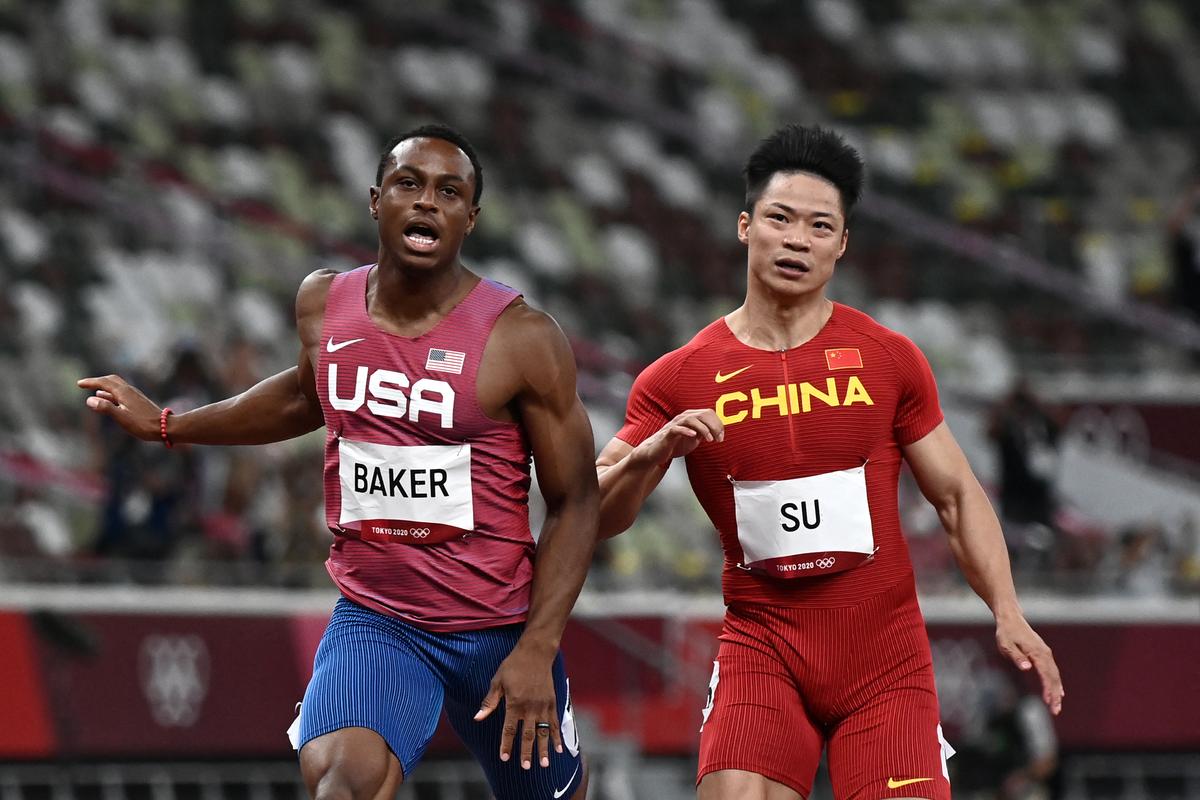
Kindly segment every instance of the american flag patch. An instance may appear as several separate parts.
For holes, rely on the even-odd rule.
[[[461,374],[465,359],[465,353],[461,352],[442,349],[429,349],[425,368],[429,371],[449,372],[455,374]]]

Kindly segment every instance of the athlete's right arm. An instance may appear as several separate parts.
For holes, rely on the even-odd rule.
[[[297,294],[296,311],[298,332],[303,346],[297,365],[264,380],[239,395],[183,413],[168,415],[168,435],[173,443],[220,445],[245,445],[262,444],[294,438],[321,427],[324,417],[317,397],[313,362],[319,343],[328,288],[334,272],[320,270],[306,277]],[[88,407],[113,419],[130,434],[145,441],[159,441],[161,408],[118,375],[85,378],[78,381],[79,387],[95,391],[86,400]]]
[[[631,526],[646,499],[658,485],[673,459],[689,454],[702,442],[723,441],[723,425],[713,409],[690,409],[679,414],[658,431],[635,447],[615,437],[603,448],[596,462],[601,498],[599,525],[599,538],[609,538],[622,533]]]

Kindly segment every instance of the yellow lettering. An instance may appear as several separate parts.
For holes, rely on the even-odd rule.
[[[749,398],[742,392],[732,392],[719,396],[715,408],[718,416],[725,425],[738,423],[749,417],[753,419],[762,419],[764,409],[774,407],[781,416],[812,412],[814,405],[814,399],[828,407],[843,407],[857,404],[874,405],[874,401],[858,376],[849,376],[844,397],[840,398],[836,378],[827,376],[824,391],[808,382],[776,385],[774,394],[765,395],[759,387],[752,388]],[[751,409],[728,409],[730,403],[744,403],[749,399],[752,405]]]
[[[858,376],[850,376],[847,387],[845,399],[843,401],[843,406],[849,406],[855,403],[860,402],[870,405],[874,405],[873,401]]]
[[[762,408],[774,406],[778,408],[780,416],[785,416],[788,412],[786,404],[787,401],[785,392],[786,390],[784,385],[777,385],[777,391],[774,399],[765,399],[761,396],[759,388],[756,387],[751,390],[753,407],[752,414],[752,419],[757,419],[761,418]]]
[[[742,421],[747,415],[747,410],[742,410],[732,414],[727,414],[725,407],[728,402],[744,402],[749,398],[742,392],[738,391],[721,395],[715,405],[715,410],[722,423],[726,425],[731,425]]]
[[[806,413],[812,410],[811,398],[815,396],[828,406],[835,407],[839,405],[835,377],[827,377],[826,392],[822,392],[806,381],[800,385],[802,397],[802,410]]]

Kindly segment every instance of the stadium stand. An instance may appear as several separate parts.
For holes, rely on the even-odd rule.
[[[374,260],[367,194],[382,143],[399,131],[432,120],[457,125],[476,143],[489,178],[478,229],[464,255],[478,272],[518,287],[558,319],[575,344],[582,392],[601,443],[619,427],[628,388],[640,368],[737,304],[744,278],[733,224],[741,205],[740,160],[757,138],[784,121],[822,122],[840,130],[865,153],[871,182],[833,293],[914,339],[932,359],[950,422],[996,499],[1005,479],[994,424],[1013,385],[1026,381],[1055,433],[1026,454],[1054,501],[1044,519],[1012,519],[1006,529],[1022,590],[1049,597],[1194,601],[1200,589],[1200,310],[1182,294],[1181,237],[1200,242],[1200,216],[1172,220],[1200,171],[1200,5],[1184,0],[806,0],[785,5],[767,0],[434,0],[423,2],[285,0],[0,0],[0,367],[10,387],[0,398],[0,582],[58,587],[326,587],[318,435],[259,449],[155,448],[135,443],[84,411],[76,376],[121,372],[179,411],[240,390],[295,361],[292,304],[300,279],[316,267],[348,268]],[[589,591],[633,592],[664,587],[712,596],[721,564],[710,528],[677,467],[629,534],[602,547]],[[1192,754],[1065,761],[1061,797],[1198,797],[1200,773]],[[68,791],[63,773],[0,771],[0,798],[122,796],[109,786],[138,783],[137,796],[217,797],[222,789],[200,770],[163,796],[153,767],[87,773]],[[901,497],[923,595],[959,599],[965,591],[931,511],[908,484]],[[661,799],[687,767],[658,775],[617,740],[600,762],[618,798],[634,772]],[[249,797],[288,796],[294,776],[247,764],[238,791]],[[437,796],[473,797],[474,788],[450,780]]]
[[[470,263],[489,275],[527,290],[576,340],[584,393],[603,441],[617,426],[632,373],[734,303],[742,277],[731,232],[738,205],[738,157],[754,138],[784,119],[819,120],[837,126],[866,152],[873,185],[835,291],[921,343],[966,426],[1026,375],[1062,415],[1089,401],[1160,402],[1196,388],[1200,331],[1184,309],[1171,308],[1170,245],[1163,226],[1189,176],[1196,174],[1195,133],[1200,86],[1188,46],[1196,12],[1185,3],[804,3],[780,22],[769,3],[432,3],[420,10],[362,3],[8,3],[0,16],[0,96],[5,170],[0,239],[8,281],[4,367],[24,391],[7,399],[3,414],[7,559],[28,575],[302,584],[323,580],[314,565],[325,547],[313,484],[305,479],[316,439],[251,452],[192,451],[178,458],[129,444],[81,414],[70,377],[84,373],[129,372],[178,408],[237,391],[293,358],[289,312],[299,278],[318,265],[344,268],[371,260],[369,217],[363,212],[378,147],[392,132],[429,119],[447,119],[479,140],[491,178]],[[681,544],[708,544],[706,526],[677,478],[639,525],[654,534],[618,539],[606,556],[614,586],[671,581],[708,586],[719,564],[711,546],[688,546],[689,559],[663,563]],[[1070,496],[1070,469],[1063,467],[1058,489],[1084,518],[1067,524],[1102,529],[1115,551],[1119,528],[1156,523],[1173,572],[1163,583],[1195,585],[1195,482],[1183,480],[1191,500],[1149,519],[1086,519],[1087,498]],[[1120,478],[1159,456],[1137,431]],[[971,455],[994,482],[991,448],[982,437]],[[1138,75],[1154,71],[1153,90],[1139,90]]]

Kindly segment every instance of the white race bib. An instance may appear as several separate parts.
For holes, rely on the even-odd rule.
[[[415,544],[431,544],[459,537],[474,530],[470,444],[451,445],[395,446],[351,441],[339,439],[339,472],[341,487],[340,524],[366,540]]]
[[[743,567],[783,578],[806,577],[840,571],[858,566],[873,555],[875,547],[866,490],[865,466],[808,477],[774,481],[733,481],[738,539],[744,555]]]

